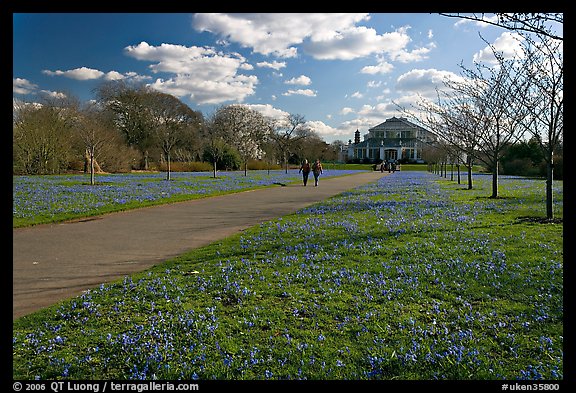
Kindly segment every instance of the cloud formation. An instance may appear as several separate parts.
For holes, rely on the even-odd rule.
[[[149,67],[153,73],[162,73],[167,74],[168,78],[158,77],[150,86],[157,90],[180,97],[186,96],[198,104],[220,104],[228,101],[241,102],[248,96],[254,94],[258,78],[253,75],[246,75],[238,73],[246,68],[246,59],[238,53],[220,53],[211,48],[193,46],[187,47],[182,45],[164,44],[154,46],[142,41],[139,45],[125,47],[125,52],[130,56],[143,61],[153,62]]]
[[[104,72],[95,69],[84,67],[74,69],[65,71],[58,70],[54,71],[47,70],[43,70],[42,73],[46,75],[53,76],[62,76],[77,80],[89,80],[98,79],[105,75]]]
[[[520,34],[509,32],[503,32],[494,42],[492,45],[495,51],[501,54],[505,60],[523,56],[522,42],[524,39]],[[498,63],[491,46],[487,46],[475,54],[473,57],[474,62],[484,62],[492,64]]]
[[[433,47],[418,48],[411,52],[405,50],[411,40],[407,32],[410,27],[404,26],[391,32],[378,34],[375,29],[357,24],[370,19],[370,15],[363,13],[327,13],[317,14],[313,13],[299,14],[268,13],[260,14],[230,14],[214,13],[212,14],[194,14],[192,25],[196,30],[202,32],[209,32],[247,48],[251,48],[256,53],[284,58],[297,57],[299,46],[307,54],[318,60],[350,60],[375,54],[387,54],[391,59],[403,62],[422,60]]]
[[[312,97],[316,96],[316,92],[314,90],[308,89],[298,89],[296,90],[290,89],[281,95],[284,95],[282,96],[300,95]]]
[[[38,89],[37,85],[32,83],[26,79],[20,78],[13,78],[13,93],[22,95],[33,94]]]
[[[436,89],[441,89],[445,88],[444,82],[448,80],[462,80],[462,77],[452,72],[433,69],[414,69],[399,76],[396,85],[396,89],[403,92],[410,93],[420,94],[427,97],[434,97],[436,94]]]
[[[333,136],[338,136],[349,135],[350,133],[348,129],[336,128],[330,126],[319,120],[309,121],[305,122],[305,127],[306,126],[319,135],[324,137],[328,135]]]
[[[302,85],[304,86],[309,85],[312,83],[310,78],[304,75],[300,75],[299,77],[296,77],[289,80],[287,80],[283,83],[287,84],[298,85]]]
[[[319,42],[333,39],[343,31],[349,29],[359,22],[369,18],[368,14],[339,13],[325,13],[321,14],[307,13],[301,14],[287,13],[244,13],[240,14],[206,13],[204,14],[194,14],[192,24],[195,30],[210,32],[223,38],[237,43],[246,48],[252,48],[255,53],[285,58],[297,57],[298,50],[294,45],[300,45],[307,39]]]

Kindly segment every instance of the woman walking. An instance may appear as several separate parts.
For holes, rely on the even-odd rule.
[[[315,182],[315,186],[318,186],[318,182],[320,174],[324,173],[323,172],[322,166],[319,159],[317,159],[312,166],[312,171],[314,176]]]
[[[311,168],[309,163],[307,159],[305,159],[302,164],[300,168],[299,173],[302,173],[303,177],[303,185],[306,186]]]

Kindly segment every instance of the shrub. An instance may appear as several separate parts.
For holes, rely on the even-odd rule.
[[[282,169],[282,167],[281,166],[277,164],[273,164],[265,161],[259,160],[249,160],[248,163],[248,170],[266,170],[268,169],[273,170]]]
[[[176,172],[197,172],[212,171],[212,164],[208,162],[200,162],[195,161],[191,162],[171,162],[171,171]],[[158,164],[158,169],[163,172],[167,171],[167,166],[166,161],[162,163]]]

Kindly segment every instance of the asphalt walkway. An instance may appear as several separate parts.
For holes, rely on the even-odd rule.
[[[281,186],[128,211],[64,223],[43,225],[13,230],[13,318],[15,319],[56,303],[61,300],[82,294],[86,290],[148,268],[163,261],[229,236],[255,225],[283,216],[353,188],[376,181],[389,173],[373,172],[363,172],[359,174],[334,178],[320,178],[319,186],[315,188],[313,178],[305,188],[300,184]]]

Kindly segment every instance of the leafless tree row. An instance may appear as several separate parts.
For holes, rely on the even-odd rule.
[[[174,96],[156,91],[144,86],[136,86],[117,81],[100,85],[96,91],[97,100],[88,104],[82,104],[77,100],[67,98],[35,104],[15,103],[13,124],[14,172],[26,174],[60,173],[65,170],[74,162],[84,161],[84,172],[90,172],[90,183],[95,184],[95,174],[100,167],[120,172],[131,168],[149,170],[151,157],[166,166],[166,179],[170,181],[172,161],[201,161],[207,157],[212,164],[216,178],[218,165],[227,153],[239,157],[246,175],[249,160],[264,160],[270,164],[282,163],[287,168],[289,158],[297,154],[303,155],[312,154],[317,158],[333,158],[336,153],[319,156],[332,148],[307,127],[303,116],[294,114],[287,115],[285,119],[270,119],[245,105],[233,105],[221,106],[205,118],[201,112],[193,110]]]
[[[462,71],[459,79],[445,80],[443,88],[437,90],[437,97],[434,102],[423,98],[412,108],[399,108],[413,119],[420,122],[438,135],[440,143],[434,147],[437,151],[435,159],[464,165],[468,170],[468,188],[472,188],[472,165],[479,161],[492,171],[492,198],[498,198],[498,184],[499,164],[506,149],[524,139],[534,139],[538,141],[547,165],[546,188],[546,204],[547,218],[553,218],[553,195],[552,190],[555,154],[562,150],[563,141],[563,40],[547,27],[546,21],[563,22],[562,14],[497,14],[498,25],[522,33],[517,36],[520,49],[513,58],[507,58],[489,43],[496,64],[477,63],[471,68],[460,65]],[[484,15],[466,17],[485,21]]]

